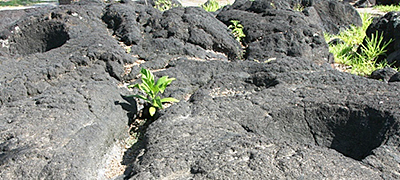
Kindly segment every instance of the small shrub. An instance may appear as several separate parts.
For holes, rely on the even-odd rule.
[[[244,32],[243,31],[243,25],[240,24],[240,21],[236,20],[232,20],[229,22],[233,23],[227,27],[232,30],[232,34],[233,34],[237,41],[241,43],[242,38],[246,37],[245,36]]]
[[[163,103],[178,102],[180,101],[176,99],[171,97],[164,98],[160,98],[159,93],[163,93],[168,85],[176,78],[168,78],[168,76],[164,76],[155,81],[154,76],[149,70],[142,68],[140,74],[141,72],[142,80],[142,84],[136,84],[128,86],[128,88],[137,88],[139,89],[146,94],[146,96],[140,95],[139,94],[128,96],[129,97],[134,97],[139,98],[144,100],[152,106],[149,109],[149,113],[152,117],[155,114],[157,109],[163,109]]]
[[[201,6],[203,9],[209,12],[214,12],[221,8],[221,7],[217,1],[215,0],[209,0],[209,1],[202,5]]]

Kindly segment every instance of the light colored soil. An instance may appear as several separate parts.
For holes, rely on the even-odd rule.
[[[382,16],[386,14],[386,13],[373,8],[357,8],[357,10],[360,14],[363,13],[367,13],[371,14],[375,16]]]
[[[49,2],[47,3],[38,3],[33,5],[27,6],[10,6],[0,7],[0,11],[9,10],[16,10],[27,9],[40,7],[47,6],[57,6],[58,4],[58,2]]]

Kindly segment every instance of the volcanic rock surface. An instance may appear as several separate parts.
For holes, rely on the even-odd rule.
[[[1,70],[0,95],[0,134],[1,138],[0,149],[0,161],[1,168],[0,179],[36,179],[40,178],[55,179],[90,179],[98,176],[98,171],[103,165],[103,157],[115,140],[126,137],[128,117],[123,109],[113,102],[118,101],[123,101],[119,93],[127,91],[118,87],[118,79],[124,72],[123,64],[135,62],[108,32],[100,16],[104,7],[100,5],[88,5],[82,6],[63,6],[52,9],[43,9],[37,12],[24,15],[19,20],[9,24],[7,28],[3,29],[3,42],[8,42],[0,48],[3,54],[0,61]],[[9,13],[2,10],[0,13]]]
[[[303,13],[283,8],[251,8],[267,6],[271,1],[256,1],[242,5],[240,0],[230,7],[225,7],[217,16],[195,7],[180,7],[162,12],[138,2],[125,2],[110,4],[92,1],[83,1],[71,5],[14,12],[19,17],[2,20],[0,32],[0,135],[0,179],[104,179],[106,160],[115,145],[129,136],[128,128],[142,107],[143,102],[123,97],[139,91],[129,92],[123,84],[139,82],[139,68],[150,68],[158,78],[165,75],[176,78],[164,93],[164,97],[173,96],[181,101],[161,111],[158,119],[147,123],[147,127],[139,137],[139,141],[126,150],[120,164],[125,165],[117,179],[346,179],[400,179],[400,129],[400,99],[398,82],[384,82],[340,72],[331,68],[328,47],[323,39],[321,27]],[[229,14],[239,19],[244,26],[246,37],[242,45],[229,33]],[[284,0],[275,6],[286,7]],[[8,12],[0,11],[0,17],[5,17]]]

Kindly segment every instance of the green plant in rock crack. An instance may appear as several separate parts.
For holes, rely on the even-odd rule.
[[[176,4],[173,4],[171,0],[157,0],[153,2],[155,3],[155,4],[154,8],[159,9],[161,11],[165,11],[177,6]]]
[[[201,6],[203,9],[209,12],[214,12],[221,8],[221,7],[217,1],[215,0],[209,0],[209,1],[202,5]]]
[[[243,28],[244,28],[242,24],[240,24],[240,21],[236,20],[231,20],[230,23],[232,24],[227,27],[232,30],[232,33],[235,37],[237,41],[241,43],[242,38],[246,37],[245,36],[244,31],[243,33]]]
[[[154,76],[149,70],[142,68],[140,72],[142,77],[142,83],[140,84],[129,85],[128,88],[137,88],[139,89],[147,95],[145,96],[137,94],[129,96],[127,97],[134,97],[142,99],[148,103],[151,104],[151,108],[150,106],[149,111],[150,116],[154,116],[154,113],[155,115],[157,109],[163,109],[163,103],[179,102],[180,101],[172,97],[162,98],[158,95],[159,93],[163,94],[166,88],[170,83],[176,79],[174,78],[168,78],[168,76],[164,76],[160,78],[156,81],[155,80]]]
[[[300,4],[296,4],[293,6],[293,10],[301,12],[306,8],[302,5]]]

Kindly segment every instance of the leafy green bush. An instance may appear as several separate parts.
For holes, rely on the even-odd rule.
[[[176,78],[168,78],[168,76],[164,76],[155,81],[154,76],[149,70],[142,68],[140,74],[141,72],[142,80],[142,84],[136,84],[128,86],[128,88],[137,88],[139,89],[146,94],[146,96],[140,95],[139,94],[128,96],[129,97],[134,97],[139,98],[144,100],[152,106],[149,108],[149,112],[152,117],[155,113],[157,109],[163,109],[163,103],[175,102],[179,102],[180,101],[176,99],[171,97],[164,98],[160,98],[159,93],[163,93],[168,85]]]
[[[236,20],[232,20],[229,22],[233,23],[227,27],[232,30],[232,33],[235,37],[237,41],[241,43],[242,38],[246,37],[245,36],[244,32],[243,31],[243,27],[244,29],[243,25],[240,24],[240,21]]]

